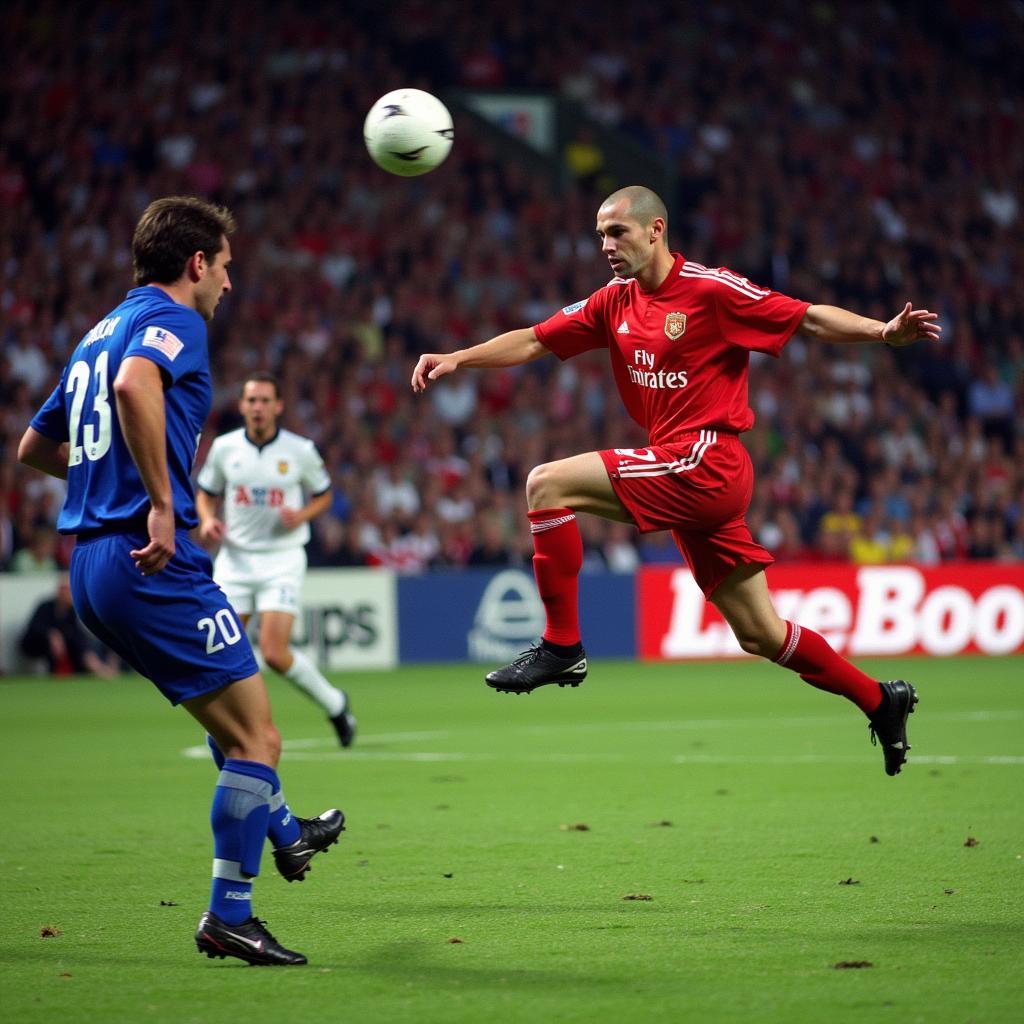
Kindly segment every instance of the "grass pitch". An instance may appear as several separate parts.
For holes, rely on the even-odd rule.
[[[254,906],[280,940],[310,958],[308,968],[261,970],[198,956],[191,937],[207,896],[211,845],[206,823],[214,771],[189,716],[169,710],[145,681],[0,680],[0,758],[5,790],[0,865],[3,880],[0,1001],[10,1022],[355,1022],[604,1021],[957,1022],[1020,1021],[1024,1004],[1021,897],[1024,868],[1024,661],[1017,659],[877,661],[869,671],[915,680],[922,700],[911,722],[912,759],[899,778],[888,779],[857,709],[769,665],[751,662],[681,666],[602,662],[579,690],[544,689],[527,698],[493,694],[473,666],[417,667],[345,680],[361,725],[356,747],[342,752],[315,708],[276,677],[269,683],[287,748],[280,767],[286,794],[299,815],[341,805],[350,829],[301,885],[285,885],[266,854]]]

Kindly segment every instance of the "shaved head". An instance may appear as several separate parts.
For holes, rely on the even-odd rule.
[[[610,194],[601,205],[602,209],[612,206],[624,200],[626,201],[629,215],[642,225],[647,226],[656,218],[662,219],[667,227],[668,216],[666,206],[658,195],[646,186],[632,185],[620,189]]]
[[[601,250],[616,278],[635,279],[644,291],[652,292],[664,281],[671,269],[675,259],[667,244],[667,214],[665,205],[658,195],[644,186],[633,185],[620,189],[608,196],[597,212],[596,231],[601,241]]]

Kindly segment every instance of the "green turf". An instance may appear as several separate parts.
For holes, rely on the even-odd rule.
[[[338,751],[314,708],[277,679],[271,685],[277,720],[291,746],[281,762],[285,791],[298,814],[339,804],[351,828],[302,885],[286,885],[266,862],[255,906],[279,938],[309,955],[310,967],[263,971],[198,956],[191,935],[206,899],[211,851],[206,821],[214,773],[209,760],[182,755],[202,739],[183,711],[171,712],[145,682],[0,681],[4,826],[0,834],[2,1015],[17,1024],[39,1021],[279,1022],[729,1021],[942,1022],[1020,1021],[1023,1015],[1021,899],[1024,846],[1024,661],[1017,659],[876,662],[875,674],[906,674],[920,685],[922,702],[911,722],[912,762],[899,778],[888,779],[856,709],[764,663],[658,666],[616,662],[596,663],[584,687],[515,698],[486,691],[474,666],[410,668],[347,680],[361,724],[356,748]],[[870,961],[870,969],[835,969],[840,961]]]

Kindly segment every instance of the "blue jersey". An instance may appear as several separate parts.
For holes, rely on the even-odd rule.
[[[57,387],[30,423],[37,432],[53,440],[69,442],[67,496],[57,524],[61,533],[116,529],[119,523],[138,523],[150,510],[149,498],[120,428],[112,387],[123,358],[136,355],[153,361],[164,371],[167,457],[176,523],[189,529],[198,523],[191,474],[199,437],[212,403],[206,324],[195,310],[178,303],[159,287],[145,286],[131,290],[123,302],[88,332],[73,352]]]

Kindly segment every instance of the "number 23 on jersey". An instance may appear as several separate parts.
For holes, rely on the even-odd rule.
[[[84,456],[92,462],[102,458],[111,447],[112,415],[109,400],[108,375],[109,354],[105,351],[99,353],[92,369],[86,360],[77,360],[69,369],[65,391],[72,396],[69,417],[69,445],[68,466],[73,467],[81,464]],[[82,423],[83,409],[90,390],[90,381],[94,375],[95,381],[91,414],[96,417],[96,422]]]

